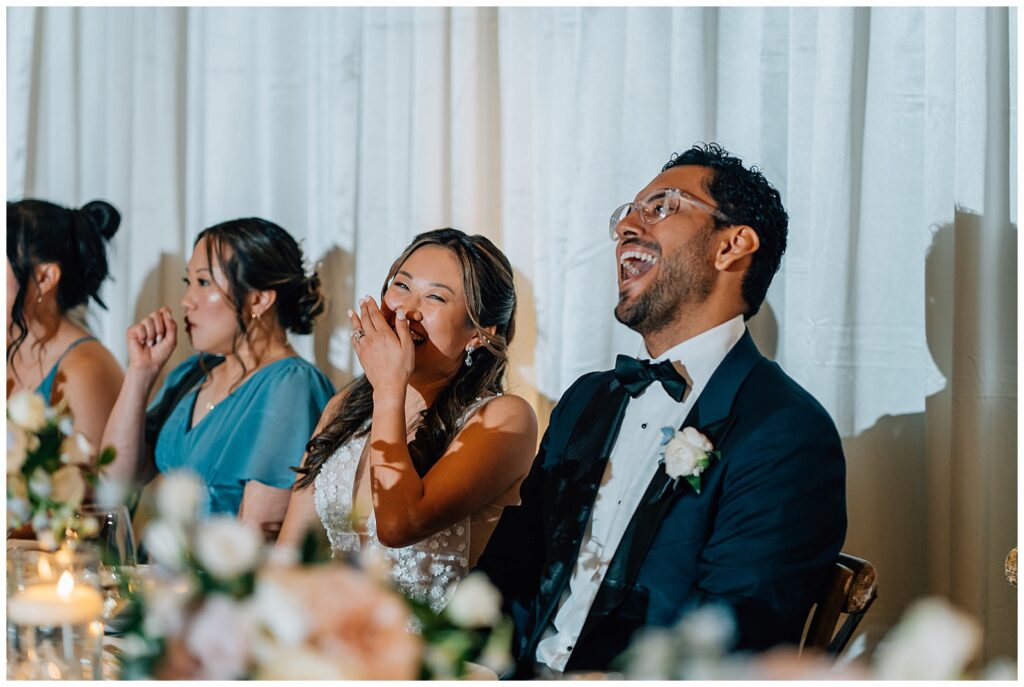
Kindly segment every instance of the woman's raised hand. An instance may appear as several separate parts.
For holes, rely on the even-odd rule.
[[[162,307],[148,315],[127,330],[127,340],[129,359],[128,367],[151,374],[155,376],[170,357],[176,346],[177,325],[169,307]]]
[[[390,325],[373,298],[368,296],[360,300],[360,313],[348,312],[352,325],[353,346],[368,380],[375,391],[391,390],[403,392],[415,365],[415,351],[405,312],[401,309],[396,310],[394,330]]]

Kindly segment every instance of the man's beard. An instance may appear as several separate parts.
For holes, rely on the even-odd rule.
[[[671,258],[662,255],[657,264],[658,275],[642,294],[631,303],[620,301],[615,308],[615,316],[618,321],[644,336],[661,331],[674,323],[683,303],[703,303],[711,294],[715,273],[713,267],[706,262],[707,249],[713,233],[710,228],[695,236]]]

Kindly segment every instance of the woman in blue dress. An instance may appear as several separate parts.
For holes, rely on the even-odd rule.
[[[297,355],[286,333],[309,334],[324,305],[317,274],[305,275],[301,249],[290,234],[275,224],[255,217],[224,222],[204,230],[197,237],[185,276],[184,329],[197,353],[171,371],[147,412],[146,401],[160,372],[175,348],[178,327],[169,307],[160,308],[127,330],[129,361],[125,379],[103,439],[118,450],[111,468],[113,476],[129,483],[144,484],[158,473],[187,468],[201,476],[209,491],[209,512],[238,514],[244,520],[271,531],[283,520],[294,474],[290,469],[300,456],[324,406],[333,394],[333,385],[320,371]]]
[[[64,401],[73,417],[74,429],[84,435],[94,447],[98,446],[123,378],[122,369],[112,354],[90,334],[81,321],[80,312],[90,299],[105,308],[98,291],[109,274],[105,244],[115,235],[121,220],[116,208],[103,201],[93,201],[78,209],[69,209],[43,200],[27,199],[7,204],[7,398],[19,390],[36,390],[52,406]]]

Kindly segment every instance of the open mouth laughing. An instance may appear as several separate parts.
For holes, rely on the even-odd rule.
[[[639,279],[649,272],[657,264],[659,257],[654,252],[636,247],[632,247],[626,250],[622,250],[619,255],[619,275],[620,287]]]

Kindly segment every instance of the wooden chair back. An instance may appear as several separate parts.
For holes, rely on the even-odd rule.
[[[869,561],[841,552],[830,574],[818,592],[817,599],[810,616],[810,621],[801,650],[812,648],[837,658],[846,646],[860,622],[877,597],[877,575],[875,567]],[[839,625],[842,615],[846,619]]]

